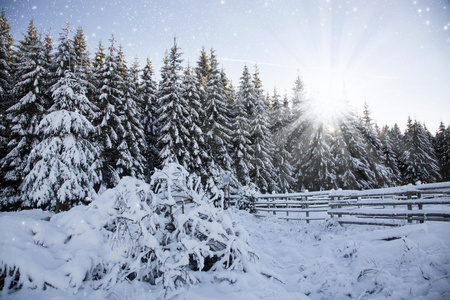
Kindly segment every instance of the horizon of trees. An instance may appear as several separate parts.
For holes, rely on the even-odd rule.
[[[329,120],[318,120],[311,109],[314,100],[306,97],[303,83],[300,77],[295,80],[292,96],[278,94],[275,88],[272,95],[264,91],[258,68],[254,66],[253,73],[245,65],[238,87],[234,87],[219,65],[215,51],[202,49],[195,66],[183,66],[182,52],[175,40],[170,50],[165,53],[158,84],[150,58],[141,70],[136,59],[128,66],[123,51],[112,36],[106,49],[100,41],[93,57],[89,53],[81,26],[72,36],[68,24],[59,34],[58,43],[54,43],[50,33],[42,36],[31,21],[23,39],[15,46],[3,9],[0,21],[0,211],[37,207],[57,211],[67,210],[74,205],[88,202],[98,191],[113,187],[125,175],[148,181],[154,169],[175,161],[198,177],[205,190],[216,192],[221,187],[223,174],[230,173],[232,185],[236,190],[243,186],[251,186],[263,192],[284,192],[305,190],[346,189],[366,189],[411,183],[450,180],[450,128],[441,123],[436,134],[432,135],[424,124],[409,118],[404,134],[397,124],[380,128],[372,118],[367,104],[361,117],[349,109]]]

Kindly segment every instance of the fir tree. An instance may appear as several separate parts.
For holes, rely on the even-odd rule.
[[[2,126],[4,119],[4,113],[7,108],[12,104],[11,99],[11,91],[13,83],[13,49],[12,49],[14,40],[13,39],[10,32],[10,27],[7,21],[5,11],[3,8],[0,18],[0,112],[2,115]]]
[[[197,66],[195,67],[194,71],[196,75],[201,106],[205,108],[207,107],[207,97],[206,93],[207,85],[208,80],[211,73],[210,59],[204,47],[202,47],[199,58],[197,62]],[[201,123],[201,129],[206,133],[206,113],[205,109],[199,111]]]
[[[235,116],[233,126],[233,166],[238,182],[243,185],[249,185],[251,180],[250,177],[250,173],[253,167],[251,163],[254,160],[252,155],[253,151],[250,139],[250,121],[248,116],[248,112],[245,105],[250,97],[254,95],[253,87],[250,75],[246,66],[245,65],[240,82],[236,100],[234,106],[234,112]]]
[[[200,88],[206,91],[206,84],[209,76],[211,72],[210,60],[206,51],[204,47],[202,47],[199,58],[197,62],[197,65],[195,69],[195,72]]]
[[[159,156],[157,148],[158,133],[156,128],[157,92],[157,85],[153,78],[154,74],[151,61],[147,57],[147,61],[142,73],[141,80],[139,87],[140,95],[141,93],[144,107],[143,110],[143,126],[146,143],[146,147],[144,154],[147,164],[144,173],[146,179],[149,180],[151,175],[158,164]]]
[[[142,120],[143,116],[142,102],[137,89],[139,77],[138,70],[138,66],[136,63],[128,70],[122,53],[121,48],[118,53],[119,68],[119,72],[125,75],[122,88],[124,97],[122,104],[119,108],[121,111],[121,119],[124,130],[124,134],[121,138],[119,146],[119,157],[117,163],[119,177],[132,176],[140,179],[144,179],[144,169],[146,165],[146,161],[143,152],[146,147],[145,138]]]
[[[235,99],[235,92],[232,83],[227,77],[224,69],[222,68],[220,72],[221,77],[222,81],[222,85],[223,85],[225,90],[225,94],[226,102],[230,105],[232,105],[234,103]]]
[[[50,106],[46,93],[49,84],[46,81],[48,69],[46,63],[44,46],[32,21],[30,21],[27,34],[22,42],[20,41],[18,53],[18,62],[16,72],[17,81],[13,90],[15,97],[19,100],[7,110],[7,119],[10,125],[10,136],[7,151],[7,155],[1,160],[1,166],[3,177],[3,182],[8,186],[10,191],[17,191],[22,179],[27,175],[26,170],[27,159],[32,149],[39,143],[40,139],[38,135],[38,126],[46,110]],[[11,196],[8,200],[9,203],[2,203],[3,207],[20,205],[19,198]],[[27,200],[21,206],[28,206],[31,204]]]
[[[53,85],[51,89],[53,93],[54,103],[40,123],[38,130],[43,139],[40,143],[33,148],[29,157],[26,170],[27,174],[21,186],[24,199],[31,200],[32,206],[57,211],[64,211],[79,203],[86,203],[95,194],[94,185],[100,181],[98,172],[99,166],[98,151],[89,140],[94,128],[87,118],[95,109],[85,95],[87,82],[75,73],[77,61],[73,59],[75,55],[72,41],[69,37],[69,30],[67,26],[61,35],[56,60],[60,77],[57,83]]]
[[[94,104],[99,106],[99,97],[101,93],[100,91],[102,86],[103,86],[102,79],[105,60],[106,55],[105,55],[103,46],[100,40],[97,48],[97,52],[96,52],[93,60],[92,61],[92,66],[90,70],[91,74],[89,78],[90,85],[88,87],[88,97]]]
[[[273,94],[271,98],[270,99],[270,121],[272,134],[275,136],[282,131],[284,123],[285,116],[284,115],[284,110],[282,109],[282,105],[281,101],[280,96],[277,92],[276,88],[274,88]]]
[[[257,96],[255,93],[254,81],[246,65],[244,65],[244,68],[243,73],[241,79],[240,92],[240,96],[243,102],[243,104],[245,108],[247,117],[249,121],[254,117],[254,114],[255,104],[257,100],[256,98]]]
[[[300,182],[299,187],[302,189],[306,189],[315,191],[320,190],[327,190],[337,188],[338,184],[336,159],[334,157],[336,153],[335,148],[337,146],[346,147],[335,143],[334,131],[330,130],[322,123],[316,123],[317,128],[311,128],[309,134],[311,137],[306,140],[307,146],[305,147],[306,151],[301,162],[302,166],[299,171],[298,176]]]
[[[400,171],[398,165],[398,157],[393,148],[394,147],[392,141],[389,127],[386,124],[382,129],[380,133],[380,140],[382,147],[382,153],[383,157],[384,165],[389,168],[392,175],[393,175],[392,180],[392,184],[397,185],[401,183],[400,175]]]
[[[97,53],[96,51],[95,56],[92,63],[93,68],[93,72],[98,71],[103,69],[105,59],[106,55],[104,53],[104,49],[101,41],[100,41],[97,48]]]
[[[84,35],[82,27],[78,27],[78,28],[74,37],[73,43],[74,45],[75,56],[77,64],[76,64],[78,68],[81,73],[89,73],[90,65],[91,67],[91,62],[89,57],[89,53],[87,50],[86,39]]]
[[[389,135],[392,145],[392,149],[397,159],[397,164],[400,170],[400,158],[403,151],[404,146],[403,143],[403,135],[397,123],[395,123],[393,127],[389,130]]]
[[[312,137],[314,134],[313,130],[309,132],[308,136],[305,137],[304,134],[309,128],[313,127],[314,117],[312,113],[308,112],[309,104],[306,100],[303,81],[301,80],[300,76],[297,76],[293,90],[293,96],[291,99],[292,106],[290,109],[288,103],[288,98],[285,97],[284,103],[283,105],[286,111],[286,115],[288,115],[285,126],[285,132],[287,143],[287,149],[292,157],[292,164],[294,171],[294,177],[298,184],[293,188],[296,190],[301,190],[301,180],[300,176],[302,167],[299,163],[304,159],[303,154],[306,150],[305,147],[308,143],[307,139]]]
[[[336,170],[338,187],[349,189],[365,189],[377,187],[377,181],[376,174],[370,164],[367,151],[365,138],[360,129],[356,116],[348,112],[344,119],[340,121],[339,126],[336,130],[336,142],[334,150],[335,160],[337,165]]]
[[[293,94],[292,103],[294,109],[302,111],[305,106],[304,104],[306,100],[305,97],[305,89],[304,84],[300,76],[301,75],[297,75],[294,86],[293,90]]]
[[[419,181],[424,183],[435,182],[439,180],[440,178],[438,162],[435,155],[431,142],[428,135],[423,127],[419,122],[415,121],[413,122],[409,117],[407,127],[404,137],[405,150],[402,156],[402,162],[404,165],[402,172],[403,183],[415,183]]]
[[[292,187],[294,186],[295,180],[292,175],[294,170],[291,164],[292,158],[290,154],[286,149],[286,140],[282,140],[274,146],[273,156],[274,176],[274,181],[275,185],[272,189],[276,192],[287,193],[292,191]]]
[[[69,24],[67,24],[60,36],[60,42],[58,46],[58,52],[56,56],[56,62],[57,68],[56,72],[58,77],[62,77],[66,71],[73,73],[76,71],[77,65],[77,60],[73,42],[69,37],[70,30],[69,28]]]
[[[434,139],[434,147],[437,159],[438,159],[440,170],[441,179],[444,181],[450,181],[450,126],[446,128],[443,122],[441,122],[437,132]]]
[[[295,181],[293,177],[293,173],[294,171],[291,163],[292,157],[287,150],[287,143],[284,128],[287,122],[289,115],[281,101],[280,96],[274,87],[274,92],[271,98],[271,113],[270,118],[271,130],[274,141],[274,147],[272,156],[273,158],[273,163],[275,171],[274,175],[275,185],[274,191],[283,193],[291,191]]]
[[[261,81],[259,77],[259,72],[257,66],[255,66],[255,71],[253,78],[255,100],[253,110],[253,115],[250,120],[250,138],[252,145],[253,158],[252,159],[253,170],[249,173],[252,180],[259,188],[263,192],[268,192],[273,188],[274,184],[272,176],[274,172],[271,155],[274,147],[272,143],[272,137],[269,127],[268,109],[263,94]]]
[[[159,85],[158,94],[158,100],[159,104],[157,113],[158,117],[157,122],[158,131],[160,135],[158,142],[159,155],[161,160],[162,165],[174,162],[178,163],[186,167],[186,161],[188,153],[186,152],[187,144],[190,139],[190,134],[187,127],[187,122],[186,118],[188,114],[186,101],[182,96],[181,76],[180,73],[182,69],[181,62],[181,52],[175,40],[174,44],[169,53],[166,54],[161,72],[162,79]]]
[[[211,166],[211,158],[208,154],[208,149],[203,132],[201,128],[201,123],[200,116],[205,114],[200,112],[203,110],[201,105],[197,79],[189,66],[185,69],[182,85],[183,89],[182,92],[182,96],[187,105],[187,128],[191,136],[188,142],[186,152],[190,154],[186,159],[187,170],[200,176],[203,184],[206,184],[209,176],[209,166]]]
[[[99,109],[99,114],[97,115],[95,123],[97,128],[96,138],[100,152],[102,161],[102,182],[105,188],[109,188],[113,187],[117,184],[120,174],[118,169],[117,162],[120,156],[120,151],[119,146],[125,134],[125,129],[122,124],[122,113],[124,95],[123,92],[123,85],[124,85],[120,63],[118,59],[117,51],[114,38],[112,38],[102,68],[98,71],[99,95],[97,102]]]
[[[222,174],[231,171],[231,159],[229,152],[232,146],[231,143],[231,136],[232,132],[230,128],[231,124],[228,118],[228,106],[226,100],[226,93],[218,66],[218,62],[213,49],[211,50],[210,57],[210,74],[207,81],[206,90],[206,108],[205,131],[207,143],[210,148],[210,153],[215,165],[213,172],[215,184],[219,184]]]
[[[374,173],[376,178],[376,184],[372,187],[382,187],[391,186],[394,182],[396,177],[391,170],[391,168],[387,167],[384,160],[383,147],[381,141],[379,140],[377,132],[373,125],[373,121],[370,115],[370,111],[369,106],[365,102],[362,123],[359,127],[364,137],[367,142],[365,144],[367,156],[367,160],[369,164],[371,169]]]
[[[10,31],[10,27],[7,21],[4,8],[2,11],[0,18],[0,162],[7,153],[7,145],[9,141],[9,125],[6,119],[6,110],[13,104],[13,95],[11,92],[13,85],[13,49],[12,51],[13,40]],[[0,184],[0,188],[4,188],[2,180],[2,184]],[[3,178],[3,174],[0,173],[0,178]]]
[[[53,98],[51,88],[58,80],[61,76],[57,73],[58,67],[58,63],[55,58],[55,54],[53,52],[54,48],[54,44],[50,28],[44,39],[44,49],[45,64],[47,67],[46,79],[45,79],[47,83],[48,89],[46,89],[45,94],[48,100],[49,108],[53,103]]]

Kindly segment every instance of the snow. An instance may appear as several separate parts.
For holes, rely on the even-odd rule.
[[[275,217],[258,218],[246,212],[232,209],[227,212],[241,228],[246,240],[255,251],[258,258],[255,262],[232,270],[221,270],[202,272],[197,275],[198,282],[183,286],[165,296],[169,299],[339,299],[347,298],[352,299],[448,299],[450,295],[450,242],[448,235],[450,224],[437,222],[411,225],[395,228],[356,226],[343,227],[331,222],[319,221],[307,224],[303,222],[279,220]],[[95,289],[82,281],[85,275],[83,271],[95,260],[114,253],[98,246],[102,244],[102,220],[115,211],[107,197],[114,197],[113,190],[107,190],[101,200],[93,203],[104,215],[96,215],[84,207],[77,207],[70,212],[54,215],[40,210],[0,213],[0,249],[2,265],[6,262],[13,263],[35,277],[23,289],[10,293],[3,291],[2,298],[7,299],[150,299],[162,299],[166,294],[161,285],[152,286],[145,282],[123,281],[111,285],[109,289]],[[73,290],[60,290],[49,287],[45,290],[38,286],[44,282],[58,283],[62,287],[69,284]],[[192,240],[184,239],[182,243],[189,249],[198,247]],[[68,233],[73,240],[65,240]],[[135,184],[129,181],[122,186]],[[223,227],[233,226],[224,222]],[[177,253],[165,253],[174,257]],[[70,218],[64,215],[70,213]]]

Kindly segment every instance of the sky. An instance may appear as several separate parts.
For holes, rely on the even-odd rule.
[[[129,64],[137,57],[143,66],[147,57],[151,59],[158,75],[165,50],[170,49],[175,37],[183,53],[184,64],[196,65],[201,47],[215,48],[219,61],[236,88],[245,64],[253,71],[254,65],[258,65],[264,88],[272,95],[275,86],[278,93],[291,95],[295,80],[298,74],[304,82],[308,98],[322,104],[323,109],[334,109],[333,103],[345,98],[361,115],[365,101],[369,106],[372,118],[381,126],[397,123],[404,130],[408,116],[426,124],[432,133],[436,131],[440,122],[450,125],[450,1],[444,0],[254,0],[186,0],[182,1],[138,0],[125,1],[89,0],[0,0],[0,7],[4,8],[15,40],[22,40],[31,18],[40,32],[45,33],[51,28],[54,41],[68,21],[74,33],[80,25],[87,38],[89,52],[94,53],[100,40],[107,47],[112,34],[123,47]]]

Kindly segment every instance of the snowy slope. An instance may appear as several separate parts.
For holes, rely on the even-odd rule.
[[[234,211],[235,218],[247,229],[250,236],[250,244],[257,252],[259,259],[247,269],[245,273],[235,272],[225,280],[220,273],[205,272],[201,283],[167,294],[168,298],[175,299],[342,299],[384,299],[388,297],[392,299],[448,299],[450,295],[450,241],[448,237],[450,223],[435,223],[412,225],[396,228],[352,226],[342,227],[331,223],[319,222],[308,224],[292,221],[287,222],[270,217],[259,219],[245,212]],[[120,283],[108,290],[81,289],[75,294],[61,292],[50,288],[45,291],[33,289],[25,289],[9,294],[4,293],[1,298],[10,299],[81,299],[152,299],[164,297],[164,292],[161,288],[142,283]],[[38,221],[48,214],[38,211],[26,212],[0,213],[1,229],[1,239],[11,239],[20,234],[19,225]],[[31,246],[18,245],[13,254],[5,251],[12,251],[5,248],[6,242],[1,242],[0,257],[23,255],[23,260],[34,261],[42,265],[43,257],[36,257]],[[5,226],[5,220],[15,226]]]

